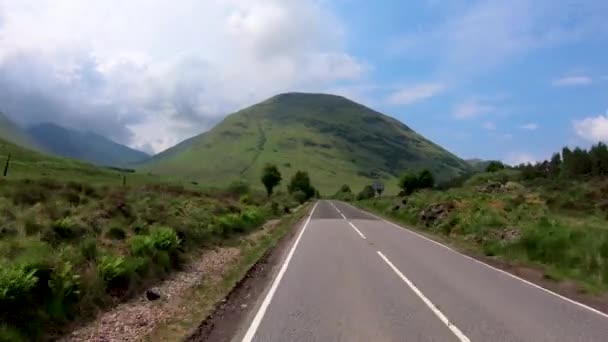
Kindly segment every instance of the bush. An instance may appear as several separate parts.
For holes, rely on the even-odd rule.
[[[67,218],[59,219],[52,223],[51,230],[46,231],[43,235],[43,240],[52,243],[56,243],[62,240],[73,240],[80,237],[86,233],[86,229],[80,226],[74,218]]]
[[[232,182],[228,187],[228,191],[229,193],[238,197],[249,193],[250,191],[250,186],[248,182],[242,181],[238,181]]]
[[[306,193],[300,190],[299,190],[292,193],[293,198],[300,204],[306,203],[307,197]]]
[[[111,227],[105,234],[108,238],[116,240],[124,240],[127,236],[126,232],[123,228],[117,227]]]
[[[80,275],[73,273],[71,262],[66,262],[54,271],[48,283],[48,285],[51,291],[51,299],[47,310],[52,319],[65,319],[67,315],[71,312],[73,305],[78,301],[80,293]]]
[[[29,185],[21,186],[15,189],[12,195],[13,203],[16,205],[27,205],[32,206],[38,203],[46,201],[47,197],[47,192],[42,188],[31,184]]]
[[[94,261],[97,259],[98,251],[97,246],[97,242],[96,240],[92,238],[87,238],[89,239],[86,239],[81,243],[79,247],[81,255],[87,260],[90,261]]]
[[[364,200],[374,198],[376,193],[372,186],[368,185],[367,184],[357,196],[356,200]]]
[[[239,202],[242,204],[247,205],[251,205],[253,204],[251,198],[252,197],[248,194],[242,195]]]
[[[150,256],[154,254],[155,250],[154,244],[150,236],[146,235],[136,235],[129,240],[129,248],[132,254],[136,256]]]
[[[35,218],[27,218],[25,222],[24,223],[24,231],[27,236],[30,236],[38,233],[42,231],[43,230],[43,226],[36,221]]]
[[[119,286],[124,284],[127,279],[130,272],[124,256],[106,255],[100,258],[97,263],[98,272],[100,276],[103,280],[106,287],[111,289]]]
[[[156,227],[152,229],[150,235],[154,248],[161,251],[165,251],[170,253],[176,251],[179,246],[181,242],[176,233],[172,228],[166,227]]]
[[[4,308],[8,308],[14,305],[18,306],[25,305],[28,298],[31,294],[31,290],[36,286],[38,279],[35,275],[37,271],[36,269],[28,270],[24,267],[16,266],[3,265],[0,268],[0,307]]]

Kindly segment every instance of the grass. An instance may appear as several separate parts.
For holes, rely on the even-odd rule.
[[[189,310],[185,315],[181,315],[157,327],[146,339],[153,341],[171,341],[182,340],[194,331],[207,316],[211,313],[218,302],[227,296],[234,287],[247,273],[249,269],[279,242],[308,211],[308,205],[296,212],[283,218],[278,227],[265,233],[259,238],[254,240],[248,239],[241,240],[238,246],[241,251],[237,262],[228,265],[224,271],[221,278],[208,277],[182,301],[188,304]]]
[[[102,181],[98,184],[42,178],[36,179],[0,179],[0,320],[0,339],[19,340],[13,337],[20,334],[22,340],[34,340],[56,336],[70,322],[92,317],[96,312],[132,296],[180,267],[186,255],[202,248],[234,244],[238,237],[257,229],[269,217],[281,215],[284,206],[295,206],[295,201],[284,194],[274,198],[280,205],[268,201],[264,195],[257,192],[249,192],[247,203],[240,202],[241,195],[227,191],[194,189],[174,184],[153,183],[148,185],[109,186]]]
[[[284,177],[283,188],[291,176],[298,170],[308,171],[315,186],[324,195],[334,194],[342,183],[349,183],[356,193],[377,178],[396,190],[394,178],[406,169],[418,170],[429,167],[441,180],[470,169],[466,163],[418,134],[399,122],[363,106],[337,96],[302,94],[287,94],[278,96],[229,116],[215,128],[157,156],[149,163],[143,166],[142,170],[168,175],[180,175],[203,182],[210,181],[227,184],[242,177],[255,187],[260,187],[260,171],[267,162],[277,164]]]
[[[495,174],[481,174],[468,181],[463,187],[442,191],[422,191],[405,198],[395,197],[385,197],[357,202],[358,205],[389,218],[415,227],[424,232],[447,239],[476,253],[509,261],[540,266],[545,269],[546,278],[561,280],[568,279],[577,281],[588,291],[597,293],[608,290],[608,212],[603,204],[608,198],[608,181],[599,179],[591,179],[583,182],[567,180],[515,183],[518,175],[510,170]],[[486,192],[487,183],[495,181],[508,185],[496,191]],[[434,209],[438,211],[429,218],[428,213]]]

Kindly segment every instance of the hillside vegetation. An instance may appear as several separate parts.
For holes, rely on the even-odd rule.
[[[312,180],[321,193],[334,193],[343,182],[359,187],[379,180],[392,185],[397,176],[405,169],[429,169],[440,179],[446,179],[466,172],[471,167],[462,160],[429,141],[398,121],[347,99],[334,95],[292,93],[280,95],[231,115],[210,131],[183,143],[156,156],[141,169],[167,175],[178,175],[197,180],[202,183],[227,184],[236,179],[245,179],[256,185],[263,167],[267,163],[276,164],[286,177],[292,177],[297,170],[307,170]]]
[[[103,166],[127,166],[134,163],[143,161],[150,157],[146,154],[117,143],[109,139],[90,132],[82,132],[66,128],[53,124],[45,123],[47,124],[39,124],[28,128],[27,132],[33,141],[47,151],[57,155],[84,161]]]
[[[587,151],[578,148],[573,151],[566,149],[560,154],[555,154],[551,160],[531,165],[521,165],[516,168],[478,174],[466,181],[463,185],[446,190],[422,190],[407,196],[378,197],[358,202],[361,206],[434,234],[441,235],[488,256],[494,256],[510,261],[539,265],[545,270],[545,277],[553,279],[577,279],[590,291],[602,291],[608,288],[608,178],[608,151],[605,145],[600,144]]]
[[[0,111],[0,138],[8,142],[33,150],[39,150],[40,148],[22,129],[13,122],[4,114]]]

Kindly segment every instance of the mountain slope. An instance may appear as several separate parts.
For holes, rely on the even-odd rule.
[[[400,122],[347,99],[335,95],[291,93],[280,95],[231,115],[210,131],[186,141],[152,158],[143,168],[152,172],[184,176],[214,185],[223,185],[237,179],[245,179],[258,186],[262,166],[269,162],[277,164],[284,177],[284,186],[293,173],[299,169],[308,171],[315,185],[324,193],[335,191],[343,182],[357,188],[379,179],[394,187],[396,177],[407,169],[415,171],[424,168],[432,170],[440,180],[455,176],[469,169],[468,164],[440,147],[427,140]]]
[[[33,150],[38,150],[40,149],[28,135],[18,126],[2,113],[0,111],[0,138],[8,142]]]
[[[142,161],[150,157],[146,154],[114,142],[102,136],[89,132],[82,132],[65,128],[51,123],[45,123],[30,127],[27,131],[35,142],[49,151],[58,155],[90,162],[98,165],[111,166],[123,166]]]

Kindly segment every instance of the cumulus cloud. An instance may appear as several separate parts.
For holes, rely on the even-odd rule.
[[[445,84],[437,83],[427,83],[407,87],[403,87],[389,95],[386,102],[392,105],[406,105],[421,101],[437,95],[443,92],[446,88]]]
[[[594,142],[608,142],[608,114],[604,115],[599,115],[595,117],[590,117],[579,120],[574,121],[574,128],[577,135],[582,138],[589,141]]]
[[[552,85],[555,86],[561,87],[568,86],[582,86],[589,85],[593,83],[593,79],[591,77],[587,76],[580,75],[578,76],[567,76],[556,79],[552,81]]]
[[[22,124],[50,121],[76,128],[91,130],[123,143],[149,151],[160,151],[187,137],[209,128],[231,112],[280,92],[294,90],[315,91],[356,82],[372,67],[349,54],[345,47],[345,33],[340,23],[322,3],[314,0],[290,1],[272,0],[213,0],[207,1],[185,0],[176,4],[158,0],[148,0],[83,2],[76,0],[25,0],[3,3],[0,12],[0,109]]]
[[[537,129],[538,127],[539,126],[535,123],[527,123],[520,126],[521,129],[526,130],[532,131]]]

